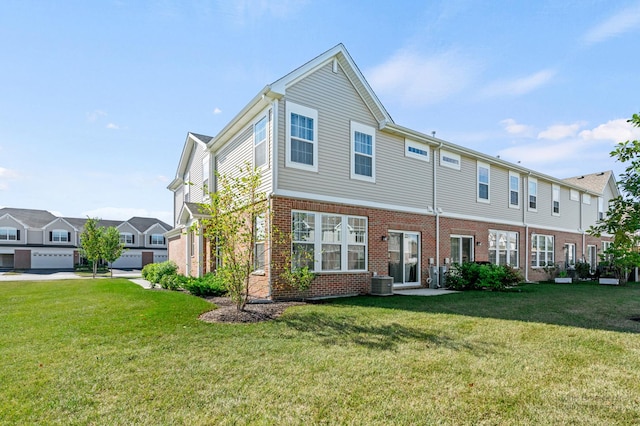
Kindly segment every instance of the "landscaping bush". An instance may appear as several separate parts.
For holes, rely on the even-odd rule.
[[[479,289],[502,290],[515,285],[523,281],[523,278],[518,270],[506,265],[482,264],[469,262],[461,264],[455,264],[446,274],[446,278],[445,283],[447,287],[456,290],[475,290]]]
[[[183,288],[195,296],[202,297],[207,297],[224,296],[227,292],[226,286],[222,277],[214,273],[208,273],[202,277],[189,280],[188,282],[183,285]]]
[[[183,275],[173,273],[175,274],[163,275],[160,279],[160,286],[165,289],[172,290],[174,291],[184,289],[191,279]]]
[[[145,265],[141,272],[144,279],[154,284],[160,284],[163,276],[168,275],[176,275],[178,268],[176,264],[172,261],[166,261],[159,263],[153,263]]]

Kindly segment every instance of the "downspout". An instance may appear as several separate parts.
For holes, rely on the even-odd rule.
[[[528,196],[529,179],[531,175],[531,172],[528,172],[526,185],[523,185],[523,194],[526,194],[526,200],[524,196],[522,205],[523,209],[523,223],[525,226],[525,258],[524,262],[525,278],[525,282],[529,282],[529,245],[529,226],[527,222],[526,213],[528,206],[529,200],[528,202],[529,194]],[[526,187],[526,192],[524,191]]]
[[[436,159],[439,158],[439,154],[440,150],[443,145],[443,142],[440,142],[437,149],[437,153],[434,152],[433,167],[433,207],[436,217],[436,272],[439,278],[440,262],[439,263],[440,256],[440,216],[439,211],[437,205],[437,174]],[[442,283],[438,282],[438,287],[442,287]]]
[[[278,128],[279,118],[278,101],[276,98],[272,104],[272,115],[271,150],[272,154],[271,163],[272,170],[271,181],[271,191],[269,191],[267,198],[267,204],[270,209],[268,220],[269,227],[268,240],[269,248],[267,251],[268,279],[268,297],[270,300],[272,296],[273,280],[272,253],[273,249],[273,224],[272,203],[273,195],[277,187],[278,159]]]

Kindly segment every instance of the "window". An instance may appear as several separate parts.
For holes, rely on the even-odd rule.
[[[425,161],[429,162],[429,148],[427,145],[406,139],[405,140],[405,156],[408,157],[414,158]]]
[[[508,265],[514,267],[518,267],[519,263],[518,237],[518,233],[516,232],[493,230],[489,230],[488,240],[489,245],[488,249],[489,253],[489,262],[498,265]]]
[[[612,254],[606,252],[612,247],[612,242],[610,241],[603,241],[602,244],[602,252],[601,256],[603,261],[611,262],[612,258]]]
[[[286,108],[288,113],[287,118],[287,150],[286,165],[290,167],[294,167],[312,171],[317,171],[318,167],[317,126],[317,111],[306,107],[289,102],[286,102]]]
[[[134,238],[133,234],[129,233],[120,233],[120,243],[125,244],[134,244]]]
[[[265,259],[265,242],[266,238],[265,225],[265,215],[260,215],[255,218],[255,235],[254,258],[254,266],[255,270],[264,270],[266,262]]]
[[[267,119],[268,118],[264,117],[256,123],[254,127],[254,163],[255,167],[259,167],[266,164],[267,152]]]
[[[529,209],[529,210],[533,211],[537,211],[537,200],[538,184],[537,179],[533,178],[529,178],[528,187]]]
[[[597,247],[594,245],[588,245],[587,248],[587,263],[588,263],[590,267],[590,271],[593,272],[596,270],[597,262]]]
[[[163,235],[161,234],[151,234],[149,238],[149,243],[152,245],[163,245],[165,244],[165,240]]]
[[[311,270],[322,271],[365,271],[367,267],[366,260],[367,234],[367,219],[363,217],[307,212],[300,212],[294,211],[292,215],[292,264],[294,268],[308,266]],[[321,232],[316,232],[318,225]]]
[[[9,227],[0,227],[0,241],[16,241],[20,240],[20,231],[15,228]]]
[[[375,181],[375,129],[355,122],[351,122],[351,145],[352,149],[351,154],[351,178],[360,179],[370,181]]]
[[[591,198],[590,194],[583,194],[583,204],[591,205]]]
[[[190,179],[190,173],[186,171],[184,178],[184,202],[189,202],[190,200],[190,184],[191,186]]]
[[[461,159],[460,155],[441,150],[440,153],[440,165],[446,167],[458,170],[460,170]]]
[[[53,230],[50,234],[50,241],[55,242],[69,242],[70,240],[70,234],[71,233],[66,230]]]
[[[489,202],[489,197],[490,167],[488,164],[477,162],[477,201],[482,202]]]
[[[566,268],[570,267],[574,267],[576,262],[576,245],[573,243],[566,243],[564,247],[565,255],[565,266]]]
[[[577,190],[571,189],[570,192],[570,199],[573,201],[579,201],[579,193]]]
[[[598,197],[598,220],[604,220],[606,214],[604,206],[604,198],[602,197]]]
[[[536,234],[532,235],[531,260],[531,266],[535,268],[539,267],[550,266],[554,264],[554,237],[549,235],[539,235]]]
[[[202,161],[202,169],[203,183],[202,187],[203,195],[203,200],[209,196],[210,189],[209,185],[210,169],[210,165],[209,154],[207,153]]]
[[[552,185],[552,214],[555,215],[559,215],[560,213],[560,187],[557,185]]]
[[[450,237],[451,249],[451,262],[455,264],[460,264],[473,261],[473,237],[467,236],[461,236],[453,235]]]
[[[516,173],[509,172],[509,207],[514,208],[519,208],[520,190],[520,175]]]

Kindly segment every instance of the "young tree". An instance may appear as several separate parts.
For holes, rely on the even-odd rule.
[[[624,280],[626,274],[621,273],[631,268],[640,266],[640,254],[638,250],[640,242],[640,191],[640,140],[627,141],[618,143],[610,155],[623,163],[627,163],[625,170],[619,177],[618,184],[621,194],[611,201],[605,218],[589,229],[589,233],[598,237],[604,234],[613,235],[612,245],[604,253],[618,272],[618,277]],[[635,127],[640,127],[640,115],[634,114],[629,121]]]
[[[102,237],[104,230],[104,228],[98,226],[99,218],[88,218],[84,226],[83,232],[80,237],[80,251],[83,257],[92,263],[93,278],[96,277],[98,263],[102,256]]]
[[[198,231],[211,242],[215,244],[215,252],[221,263],[216,272],[223,277],[230,297],[234,302],[238,310],[244,310],[248,299],[250,276],[255,268],[256,219],[266,213],[267,205],[265,194],[258,191],[260,184],[260,175],[258,170],[252,168],[249,164],[245,164],[236,176],[217,175],[218,186],[217,191],[210,194],[210,203],[200,204],[200,212],[209,216],[201,221],[201,227]]]
[[[104,230],[102,237],[102,258],[110,264],[110,273],[112,278],[113,276],[112,263],[120,257],[124,249],[124,245],[120,241],[120,234],[118,230],[114,227],[109,227]]]

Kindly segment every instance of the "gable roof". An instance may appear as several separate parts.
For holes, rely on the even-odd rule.
[[[578,186],[597,193],[602,194],[613,175],[612,171],[607,171],[605,172],[601,172],[579,176],[563,179],[564,181],[573,185]]]
[[[186,171],[189,159],[194,146],[196,143],[200,145],[204,148],[206,148],[208,143],[210,143],[213,137],[190,132],[188,132],[178,165],[174,180],[166,187],[170,190],[175,191],[184,183],[183,177]]]
[[[140,217],[133,217],[126,221],[137,230],[142,233],[146,232],[148,230],[156,224],[161,226],[166,231],[171,229],[172,227],[165,223],[157,219],[152,218]]]
[[[15,208],[2,208],[0,211],[0,217],[8,214],[12,217],[30,228],[35,228],[39,229],[54,221],[57,217],[48,211],[44,210],[25,209]]]

